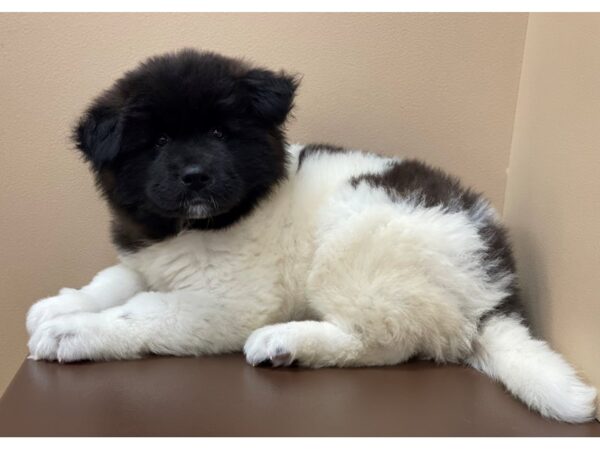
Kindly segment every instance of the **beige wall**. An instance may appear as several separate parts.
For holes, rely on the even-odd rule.
[[[448,169],[487,194],[498,207],[502,207],[527,15],[501,14],[299,14],[287,15],[243,14],[17,15],[1,14],[0,21],[0,284],[2,291],[0,311],[0,393],[26,353],[25,312],[33,300],[55,293],[61,286],[79,286],[115,258],[108,242],[106,210],[95,193],[89,174],[71,149],[67,138],[71,124],[87,102],[125,70],[147,55],[188,46],[212,49],[232,55],[244,55],[273,68],[284,68],[304,74],[295,121],[290,124],[290,138],[301,141],[323,140],[382,152],[417,156]]]
[[[505,217],[512,232],[524,294],[536,330],[581,370],[590,381],[600,388],[600,97],[600,14],[531,14],[529,20],[506,194]]]

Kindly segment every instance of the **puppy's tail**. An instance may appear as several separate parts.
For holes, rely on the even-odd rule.
[[[534,339],[527,328],[518,317],[501,315],[489,318],[484,324],[474,344],[474,352],[467,361],[470,365],[494,379],[501,381],[511,393],[526,403],[529,407],[550,418],[573,423],[590,421],[594,418],[596,391],[593,387],[588,386],[580,380],[572,367],[543,341]]]

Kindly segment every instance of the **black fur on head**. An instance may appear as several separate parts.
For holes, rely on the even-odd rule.
[[[228,226],[242,218],[285,176],[286,153],[283,126],[292,108],[298,81],[292,76],[254,67],[241,60],[224,57],[213,53],[187,49],[150,58],[134,70],[127,73],[92,103],[74,129],[73,139],[94,171],[99,188],[108,201],[113,212],[113,237],[118,246],[130,250],[178,232],[184,224],[191,228],[216,229]]]

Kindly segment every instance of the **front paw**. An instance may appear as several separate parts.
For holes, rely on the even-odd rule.
[[[81,312],[83,312],[90,309],[92,300],[80,291],[73,289],[63,288],[60,292],[58,296],[50,297],[39,301],[32,306],[27,314],[26,325],[29,335],[33,336],[41,324],[59,316]]]
[[[297,342],[288,324],[277,324],[261,328],[253,332],[247,340],[244,346],[244,351],[247,362],[254,366],[261,365],[266,363],[275,367],[291,365],[295,361],[297,350]]]
[[[67,362],[86,360],[106,359],[106,348],[110,348],[111,342],[119,339],[115,335],[110,333],[110,329],[105,322],[100,314],[94,313],[80,313],[55,318],[44,322],[39,326],[30,339],[28,345],[31,359]]]

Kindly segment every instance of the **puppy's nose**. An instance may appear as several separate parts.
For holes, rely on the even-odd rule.
[[[210,177],[207,173],[201,166],[197,165],[190,165],[183,168],[180,174],[180,179],[183,184],[189,187],[196,189],[200,189],[206,186],[210,180]]]

